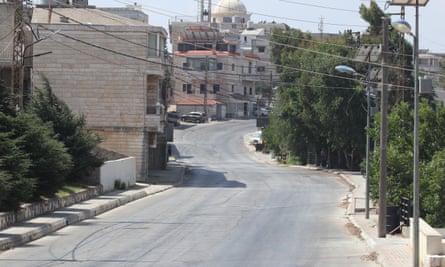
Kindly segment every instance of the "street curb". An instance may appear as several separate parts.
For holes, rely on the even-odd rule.
[[[170,189],[183,183],[186,166],[181,165],[181,169],[179,180],[176,184],[163,186],[159,185],[150,185],[138,190],[131,189],[127,191],[118,192],[118,195],[102,195],[92,199],[57,210],[45,216],[40,216],[18,224],[12,227],[6,228],[0,232],[0,251],[7,250],[27,243],[38,239],[54,232],[69,225],[75,224],[84,220],[89,219],[106,212],[129,203]],[[30,227],[29,224],[35,224],[35,226]],[[26,226],[26,232],[22,231]],[[20,232],[17,232],[17,227]],[[47,223],[49,219],[51,222]]]

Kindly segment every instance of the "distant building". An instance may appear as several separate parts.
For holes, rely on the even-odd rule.
[[[266,105],[270,102],[272,88],[279,79],[276,68],[270,61],[270,46],[269,39],[271,30],[275,28],[285,29],[285,24],[253,24],[250,20],[250,16],[241,0],[221,0],[210,14],[210,20],[198,22],[175,21],[170,24],[170,39],[172,43],[175,85],[174,101],[178,104],[177,109],[181,110],[181,103],[197,102],[201,103],[193,107],[198,111],[203,111],[207,108],[209,115],[217,118],[236,117],[247,117],[256,116],[258,107]],[[220,103],[224,108],[209,108],[209,100]]]
[[[440,66],[445,63],[445,53],[432,53],[427,50],[419,50],[419,70],[421,71],[421,75],[432,79],[435,86],[436,87],[444,88],[445,80],[444,78],[441,78],[441,76],[445,75],[445,70]]]
[[[98,9],[117,15],[124,17],[142,22],[146,24],[150,23],[149,22],[149,18],[148,15],[143,12],[142,11],[142,7],[136,3],[133,5],[128,5],[124,8],[117,8],[113,7],[103,8],[98,8]]]

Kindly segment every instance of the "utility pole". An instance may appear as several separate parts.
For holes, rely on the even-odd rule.
[[[16,0],[15,4],[14,25],[13,49],[13,53],[11,73],[11,94],[14,98],[12,105],[20,108],[21,110],[23,107],[23,85],[24,51],[24,44],[25,42],[23,28],[23,22],[24,8],[22,0]]]
[[[270,73],[270,91],[269,96],[268,107],[272,106],[271,105],[273,93],[273,83],[272,74],[272,70]]]
[[[381,93],[381,104],[380,137],[380,168],[379,191],[379,200],[378,205],[379,209],[378,226],[378,237],[382,238],[386,237],[386,213],[387,176],[387,114],[388,98],[387,94],[388,74],[388,24],[389,18],[385,16],[383,19],[383,33],[382,56],[382,70]]]
[[[208,78],[209,60],[208,56],[206,56],[205,65],[205,75],[204,92],[204,111],[208,117],[207,96]]]

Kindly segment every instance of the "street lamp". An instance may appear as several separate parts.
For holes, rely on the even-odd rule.
[[[413,159],[413,208],[413,251],[414,249],[413,258],[413,263],[415,267],[419,266],[419,193],[419,123],[419,79],[418,48],[418,0],[416,0],[416,34],[411,33],[411,27],[406,21],[402,20],[394,21],[392,24],[393,28],[403,33],[406,33],[412,36],[414,40],[414,63],[415,67],[414,72],[415,87],[414,92],[414,122]]]
[[[335,70],[352,75],[366,77],[367,105],[367,129],[371,128],[370,127],[371,108],[370,107],[370,97],[369,70],[368,72],[368,76],[363,75],[356,72],[356,70],[351,67],[343,65],[335,66]],[[370,151],[370,137],[368,131],[366,134],[366,181],[365,198],[366,196],[365,203],[365,218],[369,220],[369,202],[370,182],[369,169],[370,163],[370,159],[369,155]]]

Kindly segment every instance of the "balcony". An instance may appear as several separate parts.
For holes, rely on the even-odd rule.
[[[144,120],[144,127],[146,131],[162,133],[164,130],[166,119],[165,108],[162,104],[158,103],[155,105],[148,105],[147,107],[146,114]]]

